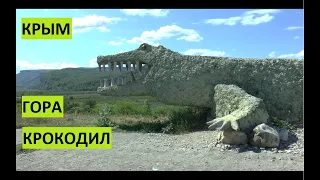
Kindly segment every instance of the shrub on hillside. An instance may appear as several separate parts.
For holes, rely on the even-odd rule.
[[[206,126],[207,117],[209,109],[208,108],[188,107],[186,108],[181,108],[181,109],[177,111],[173,111],[169,117],[169,120],[166,127],[162,129],[164,132],[171,133],[177,133],[190,132],[204,129]]]

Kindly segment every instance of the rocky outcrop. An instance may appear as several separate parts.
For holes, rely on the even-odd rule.
[[[218,84],[232,84],[236,85],[252,95],[263,100],[266,108],[270,116],[276,117],[288,121],[302,121],[303,117],[303,87],[304,75],[303,70],[304,64],[304,60],[286,59],[254,59],[202,56],[195,56],[183,55],[161,46],[156,47],[143,43],[137,49],[123,53],[106,56],[97,56],[97,62],[100,67],[107,64],[113,67],[121,66],[125,63],[127,68],[134,64],[136,71],[140,72],[143,64],[150,65],[150,69],[141,81],[146,85],[148,94],[167,104],[194,106],[211,108],[214,107],[214,87]]]
[[[214,88],[215,92],[214,97],[216,117],[214,120],[207,122],[209,126],[209,130],[221,130],[219,131],[230,130],[248,132],[252,130],[255,126],[262,123],[266,123],[269,117],[268,112],[266,111],[264,103],[262,99],[254,97],[235,85],[229,85],[219,84]]]

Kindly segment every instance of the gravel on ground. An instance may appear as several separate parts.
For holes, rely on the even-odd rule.
[[[213,131],[202,131],[179,135],[172,135],[157,133],[127,133],[113,132],[113,148],[102,150],[38,150],[27,153],[20,153],[16,155],[16,170],[21,171],[40,171],[45,170],[54,171],[58,170],[67,171],[71,171],[75,170],[82,171],[194,171],[295,171],[304,171],[304,144],[303,127],[289,134],[289,138],[287,142],[281,142],[280,148],[267,149],[269,148],[256,148],[249,146],[233,146],[221,144],[216,141],[217,132]],[[16,129],[16,144],[21,144],[21,129]]]

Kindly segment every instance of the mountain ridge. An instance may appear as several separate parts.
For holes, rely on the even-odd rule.
[[[50,69],[26,70],[21,70],[16,76],[16,88],[21,88],[43,90],[50,90],[83,91],[96,91],[100,84],[100,79],[107,78],[111,75],[109,70],[106,66],[106,71],[99,72],[99,67],[79,67],[77,68]],[[118,76],[123,75],[127,72],[124,66],[121,73],[119,70],[112,72],[112,76]]]

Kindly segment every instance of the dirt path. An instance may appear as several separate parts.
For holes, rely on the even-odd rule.
[[[212,132],[196,132],[183,135],[174,135],[156,134],[150,133],[146,134],[142,133],[113,133],[113,149],[109,150],[39,150],[24,154],[16,154],[16,169],[19,170],[78,170],[82,171],[97,170],[117,171],[119,170],[150,171],[154,170],[163,171],[175,171],[179,170],[186,171],[192,170],[201,171],[221,171],[225,170],[238,171],[291,171],[304,171],[304,156],[296,154],[262,152],[258,153],[250,151],[239,153],[227,150],[223,151],[211,145],[211,140],[216,135]],[[21,144],[21,130],[17,130],[16,144]]]

